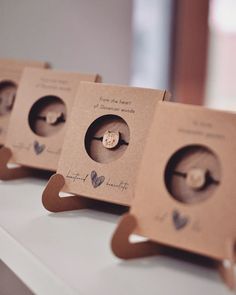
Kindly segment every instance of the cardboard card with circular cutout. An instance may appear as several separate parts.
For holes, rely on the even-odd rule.
[[[6,147],[10,149],[12,153],[11,162],[19,164],[28,167],[52,171],[56,171],[59,158],[70,113],[76,94],[80,82],[84,80],[94,82],[99,78],[96,74],[85,74],[73,72],[67,72],[55,70],[47,70],[28,68],[24,70],[17,94],[16,102],[12,114],[9,126],[6,142]]]
[[[48,66],[47,62],[31,61],[25,61],[5,59],[0,59],[0,145],[4,145],[7,132],[7,129],[12,109],[15,102],[17,88],[19,84],[24,68],[28,67],[41,68],[47,68]]]
[[[174,247],[210,257],[217,260],[229,259],[234,264],[236,235],[236,200],[234,194],[236,167],[235,155],[236,147],[235,127],[236,123],[236,114],[227,112],[212,110],[203,107],[161,102],[158,107],[153,119],[143,157],[135,190],[135,196],[130,212],[136,221],[134,232],[160,244]],[[122,226],[128,226],[127,222]]]
[[[62,190],[77,195],[122,205],[130,205],[134,195],[135,182],[143,152],[149,128],[158,102],[169,98],[170,94],[163,90],[147,89],[124,86],[101,84],[82,82],[79,87],[76,100],[71,114],[71,118],[62,151],[57,172],[64,177],[65,184]]]

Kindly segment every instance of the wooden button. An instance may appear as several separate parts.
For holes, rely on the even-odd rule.
[[[195,190],[201,189],[205,184],[206,180],[206,171],[202,169],[197,168],[193,168],[195,169],[191,169],[187,174],[187,178],[186,179],[187,185],[191,188]]]
[[[105,148],[110,149],[114,148],[118,145],[120,138],[120,134],[119,132],[107,131],[106,131],[103,137],[102,143]]]
[[[57,112],[48,112],[46,116],[46,121],[47,123],[52,125],[56,123],[58,119],[62,114],[63,113]]]

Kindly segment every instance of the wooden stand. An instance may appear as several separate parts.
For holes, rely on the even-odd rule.
[[[136,229],[137,222],[136,218],[132,214],[127,213],[123,217],[116,230],[112,237],[111,246],[113,253],[118,257],[122,259],[128,259],[140,257],[156,255],[161,254],[162,248],[157,243],[148,241],[135,243],[131,243],[129,240],[130,235],[134,232],[135,227]]]
[[[24,167],[9,168],[8,165],[12,156],[12,153],[10,149],[6,147],[2,147],[0,150],[0,179],[3,180],[10,180],[22,178],[31,176],[32,174],[32,169]]]
[[[53,212],[60,212],[67,211],[84,209],[89,208],[108,213],[116,214],[120,215],[126,213],[129,207],[123,205],[113,204],[105,201],[99,200],[94,199],[77,195],[73,195],[64,197],[60,197],[60,192],[62,192],[65,181],[64,177],[60,174],[53,174],[49,180],[47,185],[43,192],[42,197],[42,201],[43,205],[48,211]]]
[[[48,211],[55,212],[60,212],[88,208],[92,204],[93,200],[84,197],[78,196],[60,197],[59,194],[65,183],[64,177],[62,175],[58,174],[54,174],[49,180],[44,191],[43,190],[42,201],[43,205]]]
[[[168,253],[167,246],[154,242],[148,241],[135,243],[131,243],[129,240],[131,234],[134,234],[135,229],[137,225],[137,221],[136,217],[128,213],[123,216],[116,230],[113,235],[111,242],[111,247],[114,254],[118,257],[122,259],[130,259],[134,258],[145,257],[153,255],[159,255]],[[226,251],[226,259],[223,261],[216,261],[216,266],[218,270],[226,285],[231,289],[235,289],[234,263],[236,261],[235,252],[235,242],[228,242],[225,249]]]

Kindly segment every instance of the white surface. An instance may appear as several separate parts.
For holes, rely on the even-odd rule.
[[[137,259],[130,261],[122,261],[113,256],[110,250],[110,239],[119,217],[108,213],[103,213],[90,210],[84,210],[64,213],[52,214],[46,211],[41,204],[41,193],[46,182],[42,180],[30,179],[20,180],[0,183],[0,258],[37,294],[47,295],[74,294],[110,294],[114,295],[127,294],[159,294],[163,295],[168,294],[189,294],[215,294],[232,294],[222,282],[215,270],[167,257],[154,257]]]

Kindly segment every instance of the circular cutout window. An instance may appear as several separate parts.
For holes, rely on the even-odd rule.
[[[127,148],[129,144],[130,137],[130,133],[129,128],[125,120],[119,116],[115,115],[105,115],[95,120],[89,127],[86,133],[85,138],[85,147],[88,154],[94,161],[101,163],[108,163],[118,159],[123,155]]]
[[[64,125],[66,121],[66,108],[65,104],[62,99],[56,96],[45,96],[36,101],[33,105],[29,113],[28,119],[31,130],[36,134],[40,136],[45,137],[51,136],[58,132]]]
[[[17,89],[17,85],[13,82],[9,81],[3,81],[1,82],[0,83],[0,115],[3,116],[10,112],[12,110],[14,103]]]
[[[209,149],[200,145],[190,145],[179,150],[173,154],[167,164],[165,171],[165,182],[167,190],[174,199],[184,203],[198,203],[210,197],[215,191],[220,184],[221,172],[221,166],[218,157]]]

